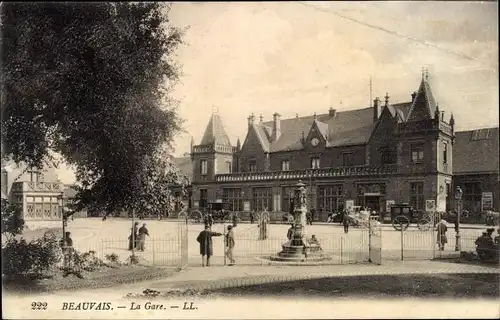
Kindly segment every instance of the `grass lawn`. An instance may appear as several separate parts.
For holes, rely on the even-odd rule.
[[[431,274],[413,275],[375,276],[355,276],[326,278],[247,286],[241,287],[210,290],[206,293],[210,296],[219,297],[237,296],[250,298],[262,296],[289,297],[293,296],[331,298],[339,297],[364,298],[389,298],[393,297],[402,298],[497,298],[499,294],[499,288],[500,274]]]
[[[44,292],[65,291],[73,291],[94,288],[105,288],[117,285],[157,279],[168,277],[176,271],[175,269],[168,269],[164,268],[138,265],[114,268],[103,267],[93,272],[81,272],[85,279],[80,279],[73,275],[68,275],[65,279],[60,271],[51,278],[37,281],[25,281],[24,283],[4,281],[3,285],[4,289],[12,293],[33,294]]]

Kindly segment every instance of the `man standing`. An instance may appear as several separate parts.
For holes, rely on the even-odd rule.
[[[250,223],[253,224],[254,222],[255,217],[254,215],[254,211],[252,211],[254,210],[250,211]]]
[[[228,232],[225,237],[226,251],[226,256],[229,260],[231,265],[235,263],[235,261],[233,258],[233,251],[235,244],[234,234],[233,230],[233,226],[229,225],[227,229],[228,229]]]
[[[210,227],[207,223],[207,225],[205,225],[205,230],[201,231],[197,238],[197,240],[200,244],[200,253],[202,257],[202,265],[204,268],[205,264],[205,256],[207,257],[206,260],[206,266],[210,266],[210,258],[213,254],[213,242],[212,237],[215,236],[220,236],[223,234],[210,231]]]
[[[441,220],[439,224],[437,226],[437,241],[439,248],[440,251],[444,251],[444,247],[447,242],[447,238],[446,234],[447,230],[446,222],[445,220]]]
[[[145,237],[150,235],[149,234],[148,230],[146,227],[146,223],[144,223],[142,227],[138,229],[138,250],[143,251],[144,251],[145,243]]]
[[[347,234],[348,233],[350,221],[349,220],[348,215],[345,214],[343,217],[342,224],[343,222],[344,232]]]
[[[266,240],[268,236],[267,233],[267,226],[269,222],[269,217],[267,211],[264,211],[261,215],[261,217],[259,223],[259,240]]]

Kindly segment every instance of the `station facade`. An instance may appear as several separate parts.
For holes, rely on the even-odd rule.
[[[212,114],[200,144],[191,144],[192,189],[192,207],[204,209],[208,202],[221,201],[229,204],[231,209],[237,211],[264,210],[287,213],[293,188],[299,180],[306,184],[308,196],[308,208],[314,208],[316,212],[335,212],[351,206],[363,206],[382,213],[387,213],[392,203],[408,203],[418,210],[425,210],[426,200],[434,200],[435,209],[444,211],[453,205],[453,184],[452,180],[453,150],[455,138],[454,119],[452,114],[446,120],[434,96],[426,73],[422,78],[417,90],[410,95],[408,102],[392,104],[387,93],[382,102],[378,97],[373,102],[373,106],[356,110],[341,111],[331,108],[324,113],[286,119],[275,113],[271,121],[257,120],[253,114],[247,118],[248,131],[244,143],[232,146],[219,114]]]

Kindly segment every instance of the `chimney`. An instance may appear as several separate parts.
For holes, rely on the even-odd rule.
[[[415,92],[414,91],[411,95],[412,100],[410,101],[413,103],[415,99],[417,93]]]
[[[334,117],[336,116],[336,111],[338,110],[331,108],[329,110],[329,116],[333,118]]]
[[[378,98],[374,99],[373,110],[373,120],[374,122],[378,120],[380,113],[380,99],[377,97]]]
[[[253,125],[255,118],[254,114],[253,113],[247,118],[248,120],[248,126],[249,128],[252,124]]]
[[[273,141],[277,141],[279,138],[281,134],[281,127],[280,118],[280,114],[276,113],[274,113],[273,116],[273,124],[272,135],[272,139]]]

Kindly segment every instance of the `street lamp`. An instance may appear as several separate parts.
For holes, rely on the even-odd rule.
[[[455,193],[456,207],[457,214],[456,233],[456,240],[455,251],[459,251],[461,250],[460,241],[460,223],[461,205],[463,192],[460,187],[461,186],[457,186]]]

